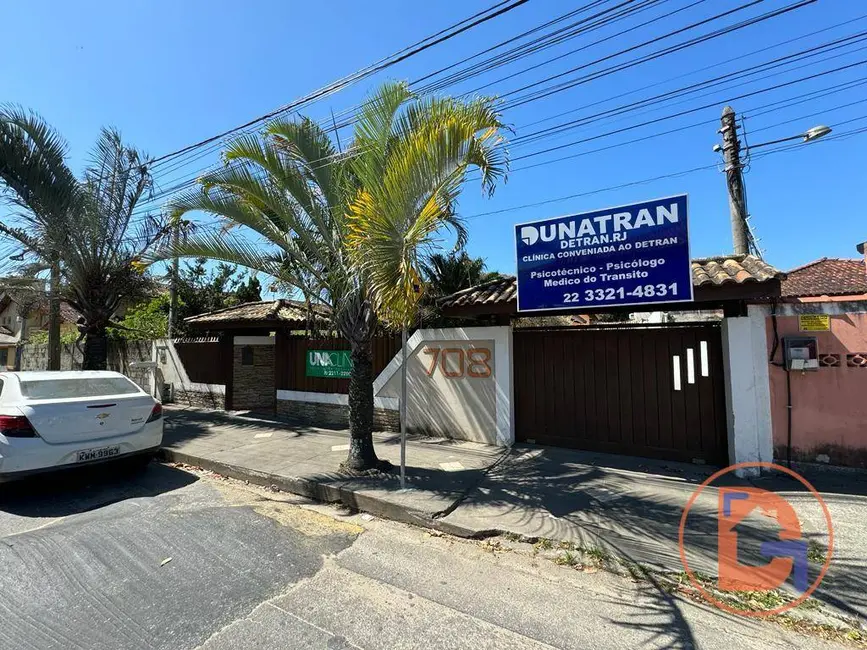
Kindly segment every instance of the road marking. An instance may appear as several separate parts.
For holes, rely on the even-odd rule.
[[[460,471],[466,468],[459,462],[456,461],[454,462],[439,463],[441,468],[446,471]]]
[[[331,446],[331,451],[347,451],[351,448],[349,444],[343,444],[341,445],[337,445]]]
[[[271,432],[267,432],[269,433],[261,433],[255,434],[254,438],[268,438],[272,437],[273,433]]]

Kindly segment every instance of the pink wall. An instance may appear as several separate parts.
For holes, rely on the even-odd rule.
[[[781,338],[787,335],[813,335],[817,336],[819,356],[835,353],[841,357],[839,367],[821,367],[818,371],[791,371],[793,411],[792,416],[792,436],[793,458],[814,462],[820,454],[827,454],[833,464],[867,467],[867,368],[847,367],[846,355],[859,352],[867,354],[867,314],[831,315],[829,332],[799,332],[797,316],[778,316],[778,331]],[[782,367],[770,366],[771,403],[775,457],[784,459],[787,439],[786,374]],[[769,350],[773,339],[772,322],[767,318]],[[782,362],[782,341],[774,361]]]

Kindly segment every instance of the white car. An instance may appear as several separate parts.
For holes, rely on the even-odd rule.
[[[151,457],[160,447],[163,435],[162,405],[121,373],[105,371],[50,371],[46,372],[0,372],[0,483],[36,473],[136,456]]]

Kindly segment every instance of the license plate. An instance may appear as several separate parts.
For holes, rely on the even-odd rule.
[[[77,456],[77,462],[85,462],[97,460],[101,460],[113,457],[119,455],[120,450],[120,446],[110,446],[105,447],[78,451]]]

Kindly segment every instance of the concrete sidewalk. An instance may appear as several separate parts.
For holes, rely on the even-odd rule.
[[[348,506],[395,520],[424,525],[449,512],[478,485],[488,470],[506,457],[508,450],[475,443],[423,437],[411,437],[407,444],[407,489],[400,490],[398,469],[389,474],[354,477],[339,472],[339,465],[346,458],[348,450],[348,432],[306,427],[250,417],[244,417],[202,410],[167,407],[165,432],[162,456],[167,460],[199,466],[224,475],[278,488],[322,501],[343,503]],[[380,458],[399,466],[399,436],[392,434],[375,434],[376,451]]]
[[[470,443],[420,437],[407,442],[408,490],[400,490],[397,474],[356,478],[340,474],[337,467],[347,453],[348,433],[195,410],[168,409],[164,458],[212,469],[217,472],[321,500],[335,502],[395,520],[422,525],[469,538],[506,533],[604,548],[621,558],[672,572],[683,571],[678,540],[682,511],[700,483],[712,474],[716,468],[521,444],[509,450]],[[867,537],[861,533],[867,514],[867,476],[825,472],[808,476],[826,500],[834,524],[835,540],[832,565],[814,596],[845,616],[867,618]],[[692,507],[683,535],[690,568],[717,575],[718,491],[712,487],[703,491]],[[777,492],[797,509],[804,537],[823,549],[828,542],[820,507],[801,485],[789,479],[761,479],[748,483],[730,475],[714,485],[754,486]],[[755,512],[738,528],[740,561],[758,566],[768,562],[759,552],[761,542],[777,536],[776,520]],[[392,434],[376,435],[377,454],[397,465],[399,457],[399,437]],[[819,572],[821,561],[810,564],[810,578]]]
[[[556,448],[517,445],[507,459],[492,469],[460,505],[439,522],[442,527],[474,536],[502,530],[531,537],[573,542],[585,547],[601,547],[623,559],[671,572],[683,571],[679,540],[682,512],[696,490],[717,468]],[[813,597],[829,606],[839,616],[867,619],[867,538],[863,533],[867,510],[867,474],[835,471],[827,469],[819,471],[800,470],[821,494],[829,510],[834,530],[834,547],[831,565]],[[738,486],[755,487],[776,492],[795,508],[802,527],[802,538],[814,543],[821,556],[828,543],[827,529],[820,505],[800,483],[788,477],[759,478],[748,482],[729,474],[702,491],[690,509],[684,532],[684,547],[690,568],[715,577],[718,573],[718,487]],[[759,567],[769,560],[760,553],[761,542],[778,537],[779,529],[776,520],[756,510],[738,526],[738,560]],[[823,561],[813,558],[808,569],[810,582],[817,576]],[[801,595],[790,583],[784,586],[796,596]]]

